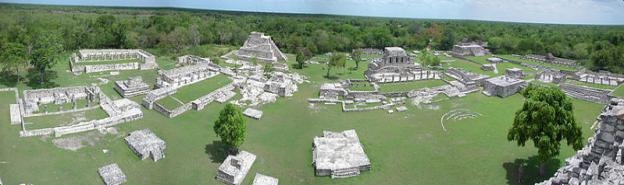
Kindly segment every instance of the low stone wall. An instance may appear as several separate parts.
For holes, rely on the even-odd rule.
[[[138,70],[139,68],[139,63],[135,62],[130,62],[132,63],[109,64],[87,65],[84,65],[85,73],[90,73],[108,71],[127,70]]]
[[[223,91],[231,91],[235,89],[234,82],[231,82],[231,83],[212,92],[193,101],[192,100],[193,108],[196,110],[201,110],[208,104],[209,104],[215,100],[215,99],[214,95]]]
[[[174,109],[170,110],[161,105],[157,103],[155,103],[153,107],[154,110],[165,116],[169,118],[172,118],[177,116],[189,110],[193,107],[191,103],[187,103]]]
[[[605,104],[609,102],[609,96],[610,90],[600,89],[583,86],[574,85],[570,84],[560,84],[559,86],[564,92],[566,94],[571,97],[588,101],[596,103]]]

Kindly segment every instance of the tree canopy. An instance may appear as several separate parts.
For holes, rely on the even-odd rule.
[[[229,103],[220,111],[218,119],[216,120],[213,128],[215,133],[220,137],[222,142],[227,146],[234,151],[237,151],[242,144],[245,140],[246,128],[246,121],[239,107],[237,107],[234,105]]]
[[[525,146],[526,142],[531,141],[538,150],[538,158],[542,165],[540,165],[540,173],[544,174],[543,163],[549,159],[558,155],[560,151],[560,142],[565,139],[567,144],[578,150],[582,148],[583,142],[581,128],[577,123],[573,114],[573,105],[571,101],[560,89],[553,87],[545,87],[531,84],[520,93],[525,97],[525,101],[521,109],[516,112],[512,128],[509,130],[507,138],[510,141],[516,141],[519,146]]]

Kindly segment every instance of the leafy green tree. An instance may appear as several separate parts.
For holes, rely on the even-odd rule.
[[[303,69],[305,64],[305,61],[306,57],[302,50],[298,50],[296,55],[296,59],[297,65],[299,69]]]
[[[327,70],[326,77],[329,78],[331,69],[337,67],[344,66],[344,64],[343,64],[346,58],[346,56],[345,55],[341,53],[333,52],[328,62],[327,63]]]
[[[419,60],[424,64],[422,65],[435,66],[439,66],[441,61],[440,58],[430,53],[429,51],[423,50],[419,56],[418,55]]]
[[[361,60],[362,62],[362,50],[358,49],[353,49],[355,50],[352,50],[351,54],[351,58],[352,58],[356,65],[355,69],[356,68],[357,69],[359,68],[359,64]]]
[[[32,52],[30,56],[30,63],[39,74],[38,75],[41,85],[46,81],[46,71],[54,66],[57,62],[56,58],[63,48],[58,35],[52,32],[42,32],[34,39],[34,43],[32,48]]]
[[[13,43],[7,43],[3,46],[2,46],[0,54],[0,59],[2,62],[4,72],[5,71],[10,72],[14,71],[17,76],[17,82],[19,82],[19,71],[21,67],[27,64],[26,61],[27,56],[26,53],[26,48],[23,44],[19,43],[15,43],[11,42]]]
[[[242,144],[245,140],[246,128],[246,122],[240,109],[241,108],[229,103],[220,111],[218,119],[216,120],[213,128],[215,133],[220,137],[222,142],[227,146],[228,146],[230,151],[234,153],[238,153],[238,149]]]
[[[573,105],[571,101],[560,89],[553,87],[545,87],[531,84],[520,93],[525,97],[525,101],[521,109],[515,113],[514,121],[511,129],[509,130],[507,138],[510,141],[516,141],[519,146],[525,146],[527,141],[532,141],[534,146],[538,149],[538,158],[540,162],[540,175],[544,175],[545,171],[545,162],[549,159],[558,155],[560,151],[560,141],[566,139],[567,145],[571,145],[576,150],[582,149],[583,142],[581,128],[577,123],[573,114]]]
[[[274,65],[271,63],[266,63],[263,67],[264,75],[268,78],[270,76],[271,72],[275,71],[274,70]]]

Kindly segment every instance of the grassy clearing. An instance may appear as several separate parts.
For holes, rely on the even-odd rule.
[[[93,109],[84,111],[69,113],[53,115],[49,115],[32,117],[25,118],[25,122],[27,123],[26,128],[31,130],[33,129],[48,128],[60,126],[70,125],[77,122],[82,121],[86,121],[106,118],[108,116],[105,111],[100,108]]]
[[[614,96],[619,97],[624,97],[624,86],[622,85],[618,86],[617,86],[611,94]]]
[[[171,96],[167,96],[167,97],[161,99],[157,101],[156,102],[161,105],[168,109],[168,110],[172,110],[183,105],[172,97]]]
[[[417,81],[406,82],[392,83],[385,83],[379,84],[380,88],[379,87],[380,92],[401,92],[413,90],[417,89],[421,89],[427,87],[429,88],[443,85],[447,84],[444,81],[440,80],[421,80]]]
[[[190,85],[185,86],[177,90],[177,91],[173,96],[185,103],[188,103],[217,89],[218,89],[231,82],[231,81],[227,76],[223,75],[217,75],[217,76],[207,79],[201,81]]]
[[[516,182],[517,160],[529,160],[529,165],[524,171],[523,182],[530,184],[548,178],[537,176],[538,168],[535,159],[537,152],[532,146],[520,147],[506,140],[507,131],[511,126],[514,112],[520,108],[524,99],[518,94],[507,98],[487,97],[479,93],[472,93],[465,97],[438,102],[439,110],[420,109],[408,103],[409,111],[391,114],[381,111],[342,113],[339,105],[319,105],[310,109],[306,98],[317,97],[319,84],[362,75],[354,73],[333,73],[336,79],[325,79],[322,65],[308,65],[303,69],[291,69],[309,77],[312,82],[300,85],[299,90],[293,97],[279,98],[275,103],[262,106],[264,113],[262,120],[248,119],[246,140],[241,148],[257,155],[256,162],[242,184],[250,184],[256,172],[279,178],[281,184],[339,184],[343,185],[360,184],[506,184]],[[214,179],[217,168],[225,157],[219,141],[212,128],[222,104],[211,104],[201,111],[191,111],[171,119],[164,118],[156,112],[143,109],[144,119],[118,125],[119,135],[103,137],[97,144],[83,148],[75,152],[56,148],[48,138],[19,138],[18,133],[21,127],[9,124],[8,116],[0,117],[0,145],[10,149],[0,151],[0,173],[5,184],[31,183],[36,184],[102,184],[97,174],[97,168],[110,163],[118,163],[128,178],[128,184],[221,184]],[[372,163],[372,170],[357,177],[344,179],[332,179],[328,177],[317,177],[313,175],[311,144],[313,137],[321,134],[323,130],[341,131],[346,129],[356,129],[366,152]],[[120,138],[133,130],[149,128],[167,142],[166,158],[157,162],[148,160],[140,161]],[[589,128],[603,106],[573,99],[576,119],[583,128],[583,135],[587,138],[593,133]],[[441,129],[440,116],[453,109],[468,109],[483,115],[475,119],[451,120],[445,122],[446,132]],[[561,154],[547,165],[547,173],[551,174],[563,163],[563,159],[576,153],[570,147],[562,146]],[[74,79],[60,69],[57,83],[74,85],[85,83]],[[6,105],[15,101],[12,93],[0,93],[0,105]],[[0,114],[8,115],[8,106],[0,106]],[[87,75],[82,77],[84,81],[97,81]],[[140,103],[142,96],[130,98]],[[361,72],[366,68],[361,66],[356,72]],[[139,71],[132,71],[129,75],[137,75]],[[112,88],[109,83],[100,87]],[[292,65],[295,57],[289,55]],[[103,153],[104,148],[110,152]]]

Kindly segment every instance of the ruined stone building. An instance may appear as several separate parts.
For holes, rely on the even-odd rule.
[[[213,77],[219,74],[219,68],[214,66],[209,63],[198,63],[196,64],[183,66],[167,70],[160,70],[157,79],[156,85],[158,88],[167,87],[172,87],[177,88],[197,82],[209,78]]]
[[[126,70],[144,70],[155,69],[158,65],[155,60],[155,56],[141,49],[82,49],[72,55],[69,60],[71,71],[75,74],[107,71]],[[111,61],[121,61],[124,60],[129,60],[129,62],[120,63],[110,62]]]
[[[341,83],[325,83],[321,85],[319,95],[320,99],[327,99],[338,100],[338,98],[347,94],[347,92],[343,87]]]
[[[454,55],[463,56],[483,56],[489,53],[489,51],[479,44],[474,42],[470,42],[466,43],[461,43],[453,46],[452,52],[450,52]]]
[[[559,85],[560,89],[567,95],[573,98],[579,99],[592,102],[601,104],[605,104],[609,102],[609,93],[611,93],[611,90],[594,88],[585,86],[571,84],[563,83]]]
[[[512,68],[506,69],[505,77],[506,76],[511,78],[522,79],[526,76],[525,75],[522,70],[522,69],[513,67],[515,68]]]
[[[164,151],[166,147],[165,141],[156,136],[151,130],[147,129],[143,129],[141,130],[133,131],[126,137],[124,139],[126,143],[133,152],[137,155],[143,160],[150,157],[155,161],[162,159],[165,157]]]
[[[464,88],[459,89],[461,90],[472,90],[477,88],[482,85],[484,81],[488,78],[488,77],[489,76],[476,73],[469,72],[462,69],[454,68],[452,68],[452,67],[447,70],[446,70],[445,74],[450,77],[453,78],[462,84],[463,84]]]
[[[46,104],[50,104],[52,103],[57,105],[76,102],[78,100],[86,100],[89,102],[99,100],[100,95],[101,91],[99,87],[95,86],[77,86],[73,87],[62,87],[47,89],[25,90],[23,92],[23,97],[22,99],[24,108],[23,112],[26,116],[40,111],[47,112],[48,110],[40,110],[40,106],[44,106],[44,109]]]
[[[151,89],[149,85],[144,82],[141,76],[134,76],[136,77],[131,77],[127,80],[120,81],[116,81],[114,89],[123,97],[126,98],[135,96],[148,93]]]
[[[596,184],[607,185],[618,185],[624,183],[624,104],[624,100],[620,99],[612,99],[599,116],[598,125],[595,135],[589,138],[587,144],[573,156],[565,160],[565,165],[557,170],[551,178],[537,185],[592,185]]]
[[[252,185],[278,185],[279,180],[276,178],[268,176],[258,173],[256,173],[256,174],[253,181]]]
[[[624,75],[611,73],[606,71],[596,72],[594,72],[586,70],[581,70],[572,75],[572,79],[583,82],[598,84],[602,84],[606,85],[617,86],[623,83],[624,81]]]
[[[403,49],[399,47],[386,47],[384,50],[384,56],[380,59],[373,60],[369,65],[367,70],[365,72],[365,76],[369,81],[382,83],[393,82],[400,82],[420,80],[431,79],[440,79],[439,75],[436,71],[426,70],[420,66],[415,64]]]
[[[270,92],[278,95],[283,97],[286,96],[292,96],[294,92],[296,92],[298,89],[297,83],[293,81],[293,80],[283,73],[279,72],[274,72],[272,76],[265,82],[264,89],[266,92]]]
[[[313,138],[313,163],[315,170],[315,174],[318,176],[330,176],[333,178],[342,178],[351,177],[359,175],[361,171],[365,171],[370,170],[370,161],[365,153],[361,143],[355,130],[347,130],[342,132],[337,132],[323,131],[323,136]]]
[[[226,184],[231,185],[240,185],[245,178],[248,172],[252,166],[255,161],[256,157],[254,154],[244,151],[239,151],[238,155],[229,155],[219,167],[217,174],[216,179]]]
[[[485,81],[483,87],[484,88],[483,93],[489,96],[498,96],[502,98],[510,96],[518,92],[526,86],[526,81],[520,79],[507,77],[508,76],[501,76],[497,77],[491,78]]]
[[[551,70],[546,70],[537,74],[535,77],[537,80],[548,83],[558,83],[556,84],[563,82],[565,79],[566,75],[560,72],[561,71]]]
[[[254,58],[260,62],[275,63],[279,61],[286,61],[287,59],[286,55],[282,53],[272,40],[270,36],[264,35],[264,33],[258,32],[252,32],[248,38],[245,42],[243,46],[237,51],[235,55],[241,60],[251,61]]]
[[[116,163],[114,163],[102,167],[98,169],[98,173],[104,182],[105,185],[119,185],[124,183],[127,181],[126,178],[125,174],[124,174]]]
[[[571,66],[575,66],[577,65],[575,60],[566,59],[553,56],[552,53],[549,53],[545,55],[537,55],[533,54],[525,55],[524,58],[527,59],[534,60],[542,62],[557,64]]]

